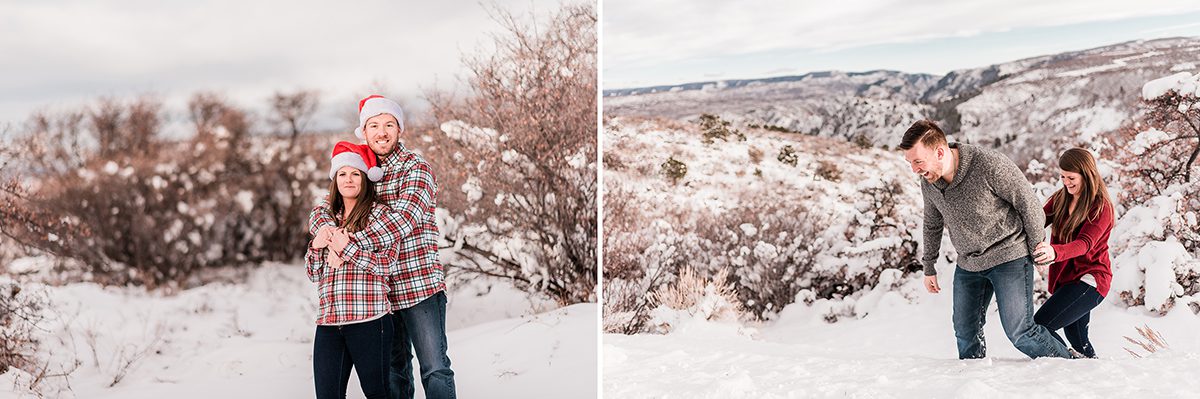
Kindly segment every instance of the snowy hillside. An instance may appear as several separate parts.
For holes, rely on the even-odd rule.
[[[933,112],[932,106],[919,103],[919,99],[937,81],[935,76],[891,71],[875,71],[862,73],[824,72],[799,76],[747,81],[708,82],[691,89],[694,85],[657,88],[607,91],[604,103],[605,115],[657,117],[677,119],[691,119],[702,113],[713,113],[736,122],[776,127],[793,131],[849,140],[862,135],[871,141],[883,143],[890,126]]]
[[[861,73],[823,72],[800,76],[753,80],[710,82],[677,86],[605,91],[605,115],[655,117],[683,120],[693,119],[701,113],[713,113],[740,124],[772,126],[792,131],[852,141],[861,137],[878,146],[894,146],[904,126],[919,118],[932,118],[942,122],[948,133],[963,141],[996,146],[1023,166],[1031,157],[1044,161],[1057,153],[1046,154],[1055,139],[1070,145],[1115,131],[1133,115],[1142,83],[1180,70],[1194,70],[1200,55],[1200,37],[1129,42],[1100,48],[1031,58],[936,76],[887,71]]]
[[[230,273],[228,283],[214,283],[176,293],[148,292],[141,288],[107,288],[88,283],[49,287],[29,282],[25,290],[43,290],[52,302],[38,336],[42,346],[38,358],[48,370],[36,388],[47,397],[82,398],[242,398],[292,398],[313,396],[311,353],[317,302],[315,286],[306,279],[302,265],[267,264],[242,274]],[[592,397],[596,395],[596,306],[588,303],[555,309],[553,301],[532,298],[501,281],[450,281],[447,325],[450,356],[456,376],[457,390],[462,397]],[[0,397],[33,397],[28,385],[37,377],[15,369],[0,376]],[[353,375],[347,397],[363,397]]]
[[[919,188],[900,154],[878,149],[864,149],[839,140],[754,129],[745,131],[746,141],[732,139],[704,144],[696,126],[667,121],[616,117],[604,129],[606,183],[611,205],[606,203],[606,216],[633,220],[626,224],[606,219],[606,283],[623,280],[652,285],[665,281],[652,281],[661,270],[671,275],[683,266],[710,274],[722,269],[730,270],[742,301],[757,314],[767,318],[799,296],[807,298],[840,297],[875,283],[882,272],[913,272],[921,220]],[[686,174],[677,180],[663,174],[671,160],[686,166]],[[617,269],[625,258],[645,271],[623,275]],[[852,310],[831,311],[830,318],[854,315]]]
[[[1142,85],[1151,80],[1183,70],[1194,71],[1200,55],[1200,39],[1164,39],[1151,41],[1127,43],[1095,49],[998,65],[1002,78],[980,89],[977,95],[970,97],[955,108],[961,120],[958,138],[969,142],[987,144],[1003,143],[997,147],[1023,166],[1029,159],[1052,160],[1057,156],[1059,146],[1093,142],[1129,123],[1137,111]]]

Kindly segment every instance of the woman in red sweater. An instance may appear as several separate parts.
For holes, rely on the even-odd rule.
[[[1081,356],[1092,358],[1097,357],[1087,335],[1091,310],[1100,304],[1108,292],[1112,278],[1111,263],[1108,252],[1108,239],[1114,223],[1114,210],[1105,185],[1099,174],[1095,160],[1088,151],[1080,148],[1071,148],[1059,158],[1063,187],[1054,194],[1044,206],[1046,225],[1052,226],[1051,241],[1038,244],[1036,264],[1050,264],[1048,277],[1050,297],[1035,314],[1034,320],[1051,331],[1054,337],[1062,341],[1055,331],[1063,329],[1072,349]]]

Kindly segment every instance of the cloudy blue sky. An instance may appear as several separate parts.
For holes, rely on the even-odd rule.
[[[768,77],[827,70],[860,71],[886,69],[917,73],[943,74],[951,70],[978,67],[1030,57],[1096,47],[1132,40],[1181,36],[1200,36],[1200,1],[1148,0],[1134,2],[1126,0],[1055,1],[1031,0],[935,1],[862,0],[808,1],[757,0],[735,2],[712,0],[605,0],[602,5],[603,52],[602,81],[605,89],[624,88],[714,80]]]
[[[125,0],[104,1],[44,0],[0,2],[0,124],[20,125],[33,110],[60,110],[90,103],[100,96],[125,98],[148,93],[162,98],[168,111],[180,119],[188,96],[199,90],[218,91],[245,108],[261,109],[275,90],[315,89],[321,92],[324,124],[335,128],[346,113],[353,114],[357,99],[379,86],[419,107],[421,91],[431,87],[462,88],[458,78],[465,74],[461,61],[463,53],[489,49],[489,35],[501,30],[477,1],[389,1],[375,0],[344,2],[303,0],[273,1],[202,0],[177,1]],[[521,15],[545,15],[559,8],[559,0],[496,0],[499,6]]]

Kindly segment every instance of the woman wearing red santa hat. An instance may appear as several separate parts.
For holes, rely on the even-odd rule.
[[[399,239],[394,233],[402,221],[397,214],[376,199],[375,183],[383,177],[375,155],[366,145],[339,142],[334,147],[330,171],[331,182],[327,201],[331,206],[326,208],[337,227],[320,230],[312,241],[305,258],[307,273],[311,281],[318,283],[319,307],[313,352],[314,380],[317,398],[344,398],[351,369],[356,369],[364,395],[369,398],[384,398],[388,396],[389,365],[393,334],[393,324],[390,312],[388,276],[393,272],[389,269],[397,255]]]

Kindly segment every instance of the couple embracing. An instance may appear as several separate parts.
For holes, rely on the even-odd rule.
[[[953,324],[960,359],[984,358],[987,353],[983,331],[988,305],[994,294],[1004,332],[1017,349],[1029,357],[1097,357],[1087,336],[1091,310],[1100,304],[1108,292],[1112,275],[1107,243],[1114,221],[1114,210],[1092,155],[1086,149],[1070,148],[1058,159],[1063,186],[1044,204],[1039,204],[1027,179],[1010,159],[995,151],[968,144],[947,142],[944,132],[932,121],[925,120],[914,123],[905,133],[899,146],[914,172],[920,175],[924,206],[924,257],[925,288],[932,293],[940,292],[936,269],[943,229],[947,230],[959,255],[953,278]],[[1043,272],[1047,263],[1050,298],[1035,312],[1033,307],[1032,292],[1034,272]],[[1050,240],[1044,241],[1045,226],[1051,226]],[[1055,333],[1062,328],[1070,347]]]
[[[402,109],[396,102],[380,96],[370,96],[359,102],[359,124],[354,134],[367,144],[337,142],[331,155],[329,196],[311,211],[309,220],[312,237],[305,258],[308,278],[318,284],[319,310],[313,348],[313,371],[317,398],[344,398],[351,369],[355,370],[366,398],[413,398],[415,388],[411,367],[414,353],[420,365],[421,379],[426,398],[455,398],[454,372],[450,369],[445,330],[446,300],[443,268],[438,259],[438,228],[434,220],[436,185],[431,168],[421,156],[407,149],[399,140],[404,130]]]

